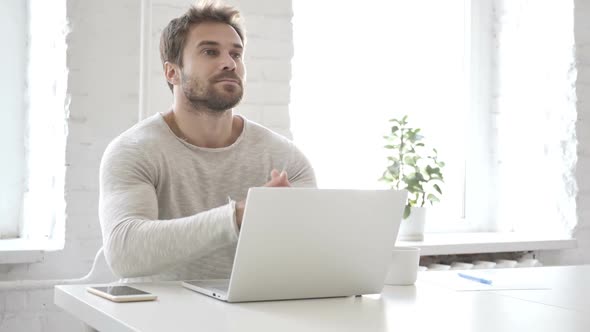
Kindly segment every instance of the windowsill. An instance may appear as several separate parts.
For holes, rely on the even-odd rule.
[[[12,239],[0,239],[0,264],[14,264],[35,263],[42,262],[46,251],[51,251],[59,249],[53,241],[47,240],[44,241],[40,240]]]
[[[528,251],[553,250],[572,249],[577,247],[577,240],[573,238],[557,237],[549,235],[533,235],[514,233],[480,232],[482,233],[437,233],[425,234],[424,241],[397,241],[396,246],[409,246],[421,248],[421,256],[438,255],[465,254],[503,252]]]
[[[572,238],[531,235],[512,233],[481,232],[483,233],[435,233],[425,234],[424,241],[397,241],[396,246],[409,246],[421,248],[421,256],[502,252],[529,251],[573,249],[577,247],[577,240]],[[39,241],[15,239],[0,240],[0,264],[17,264],[42,262],[46,251],[60,250],[53,241]]]

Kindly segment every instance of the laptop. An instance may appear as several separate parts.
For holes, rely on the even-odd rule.
[[[230,279],[212,280],[193,280],[181,282],[184,287],[227,302],[239,302],[338,297],[380,293],[384,284],[407,196],[407,191],[385,190],[356,190],[293,188],[275,188],[257,187],[249,190]]]

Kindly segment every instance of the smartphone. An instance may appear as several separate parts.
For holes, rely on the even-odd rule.
[[[96,286],[92,287],[87,287],[87,291],[91,293],[102,297],[115,302],[125,302],[146,301],[150,301],[154,300],[158,297],[153,294],[131,287],[127,286]]]

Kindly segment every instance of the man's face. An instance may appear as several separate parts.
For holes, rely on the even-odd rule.
[[[237,32],[229,25],[223,23],[205,22],[191,27],[183,53],[183,65],[181,69],[181,89],[188,101],[197,109],[207,108],[216,112],[222,112],[232,108],[239,103],[243,95],[243,81],[245,74],[245,70],[243,62],[243,44]]]

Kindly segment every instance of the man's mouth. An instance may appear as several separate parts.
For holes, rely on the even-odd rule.
[[[241,85],[239,80],[233,79],[220,79],[222,80],[218,80],[217,82],[226,83],[232,83],[237,85]]]
[[[216,83],[232,83],[240,86],[243,84],[242,83],[239,77],[238,78],[235,74],[225,73],[218,76],[219,77],[214,77],[213,80]]]

